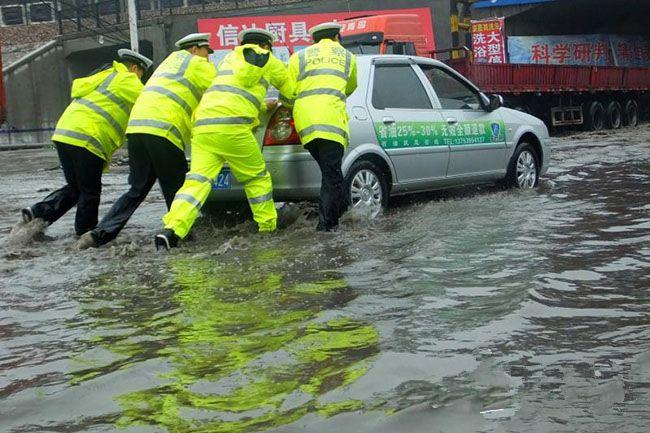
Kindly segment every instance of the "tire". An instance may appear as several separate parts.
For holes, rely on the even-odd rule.
[[[605,125],[607,129],[619,129],[622,125],[622,108],[620,103],[616,101],[611,101],[607,104],[605,120]]]
[[[624,106],[623,115],[623,125],[627,127],[634,127],[638,126],[639,117],[638,106],[637,102],[633,100],[627,100]]]
[[[539,182],[539,175],[540,163],[536,152],[531,144],[522,141],[517,147],[510,162],[506,176],[505,182],[508,187],[515,187],[522,190],[533,189],[537,187]]]
[[[585,116],[584,123],[586,130],[591,131],[598,131],[603,129],[605,120],[605,111],[603,106],[600,102],[596,101],[592,101],[586,104],[583,108],[583,112]]]
[[[371,218],[377,217],[388,204],[388,185],[386,173],[378,165],[371,161],[367,160],[361,160],[355,162],[351,167],[345,179],[345,190],[348,197],[351,209],[366,207],[369,211],[368,213]]]

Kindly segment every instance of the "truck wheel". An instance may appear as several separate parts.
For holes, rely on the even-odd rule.
[[[585,114],[584,124],[586,129],[590,131],[598,131],[603,129],[604,125],[605,110],[601,102],[596,101],[592,101],[583,107],[583,111]]]
[[[622,108],[620,103],[616,101],[610,101],[607,105],[605,120],[605,126],[609,129],[619,129],[622,124]]]
[[[508,187],[516,187],[521,190],[532,189],[538,186],[539,178],[539,170],[540,164],[536,153],[532,145],[523,141],[517,147],[509,165],[505,180]]]
[[[388,189],[386,177],[384,173],[373,161],[361,160],[354,163],[350,169],[345,180],[346,190],[349,195],[352,209],[359,208],[364,208],[368,210],[368,214],[372,218],[376,217],[388,203]]]
[[[638,104],[633,100],[627,100],[624,107],[623,116],[623,124],[628,127],[636,127],[638,124],[639,115],[638,114]]]

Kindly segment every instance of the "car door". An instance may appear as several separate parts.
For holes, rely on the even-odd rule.
[[[435,127],[442,121],[440,111],[433,108],[431,92],[426,90],[424,83],[414,68],[414,63],[410,58],[393,59],[375,59],[371,76],[372,89],[368,93],[367,103],[373,123],[378,142],[387,153],[394,165],[398,182],[420,184],[430,180],[444,178],[446,174],[449,155],[449,147],[436,137]]]
[[[506,149],[505,128],[503,120],[498,111],[488,112],[484,107],[484,103],[478,90],[455,73],[440,65],[419,63],[419,65],[432,87],[441,116],[444,121],[441,130],[443,142],[450,146],[449,167],[446,175],[451,178],[456,177],[488,176],[502,174],[505,165]]]

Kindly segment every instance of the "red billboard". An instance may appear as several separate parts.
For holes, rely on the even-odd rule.
[[[429,49],[434,50],[434,39],[431,12],[429,8],[412,8],[406,9],[369,10],[362,11],[293,15],[242,16],[198,20],[198,31],[211,33],[211,47],[216,51],[212,61],[216,61],[224,55],[224,50],[229,50],[237,45],[237,34],[244,29],[253,28],[260,28],[268,30],[277,35],[279,40],[276,44],[274,50],[279,57],[286,61],[288,58],[289,50],[294,51],[310,45],[312,42],[307,30],[318,24],[329,21],[337,21],[371,15],[388,14],[417,14],[420,18]]]
[[[505,18],[494,18],[494,19],[471,21],[472,47],[474,59],[475,63],[506,63],[506,55],[504,31],[505,23]]]

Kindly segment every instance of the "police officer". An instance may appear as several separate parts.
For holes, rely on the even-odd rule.
[[[215,76],[215,67],[207,58],[212,51],[209,45],[210,33],[194,33],[181,39],[175,43],[180,50],[174,52],[165,59],[152,75],[133,108],[127,130],[130,172],[129,179],[130,189],[118,199],[96,228],[81,238],[76,245],[80,249],[106,244],[116,237],[148,194],[157,178],[169,210],[174,196],[182,184],[188,168],[184,148],[190,142],[191,117],[203,94]]]
[[[296,127],[302,143],[319,165],[322,176],[320,195],[318,231],[329,231],[336,230],[340,216],[347,210],[349,198],[344,191],[344,182],[341,166],[343,154],[348,142],[349,133],[348,120],[346,109],[346,98],[357,88],[357,74],[356,57],[339,44],[341,25],[336,23],[324,23],[309,29],[315,44],[292,55],[289,62],[289,74],[294,85],[296,94],[293,112]]]
[[[131,50],[122,49],[117,51],[120,62],[113,62],[111,67],[90,76],[73,80],[71,92],[72,102],[66,109],[57,124],[52,139],[57,151],[67,185],[50,194],[42,201],[21,210],[23,222],[28,223],[36,219],[42,219],[48,225],[56,221],[76,204],[75,233],[80,236],[96,226],[101,192],[101,181],[102,171],[108,164],[114,151],[123,144],[125,130],[131,109],[143,87],[141,80],[146,71],[152,64],[151,60]]]
[[[271,48],[276,36],[269,32],[259,29],[248,29],[237,35],[240,45],[227,55],[218,66],[216,78],[206,92],[196,110],[191,149],[191,168],[182,187],[176,195],[170,211],[163,218],[165,230],[155,237],[155,247],[168,249],[177,245],[178,240],[184,238],[189,232],[212,188],[212,184],[226,161],[237,180],[244,185],[247,198],[260,232],[269,232],[276,229],[277,215],[273,200],[271,177],[267,170],[257,141],[251,131],[259,124],[259,112],[270,108],[273,104],[267,105],[264,100],[269,83],[277,88],[285,99],[293,98],[293,91],[285,65],[272,54]]]

